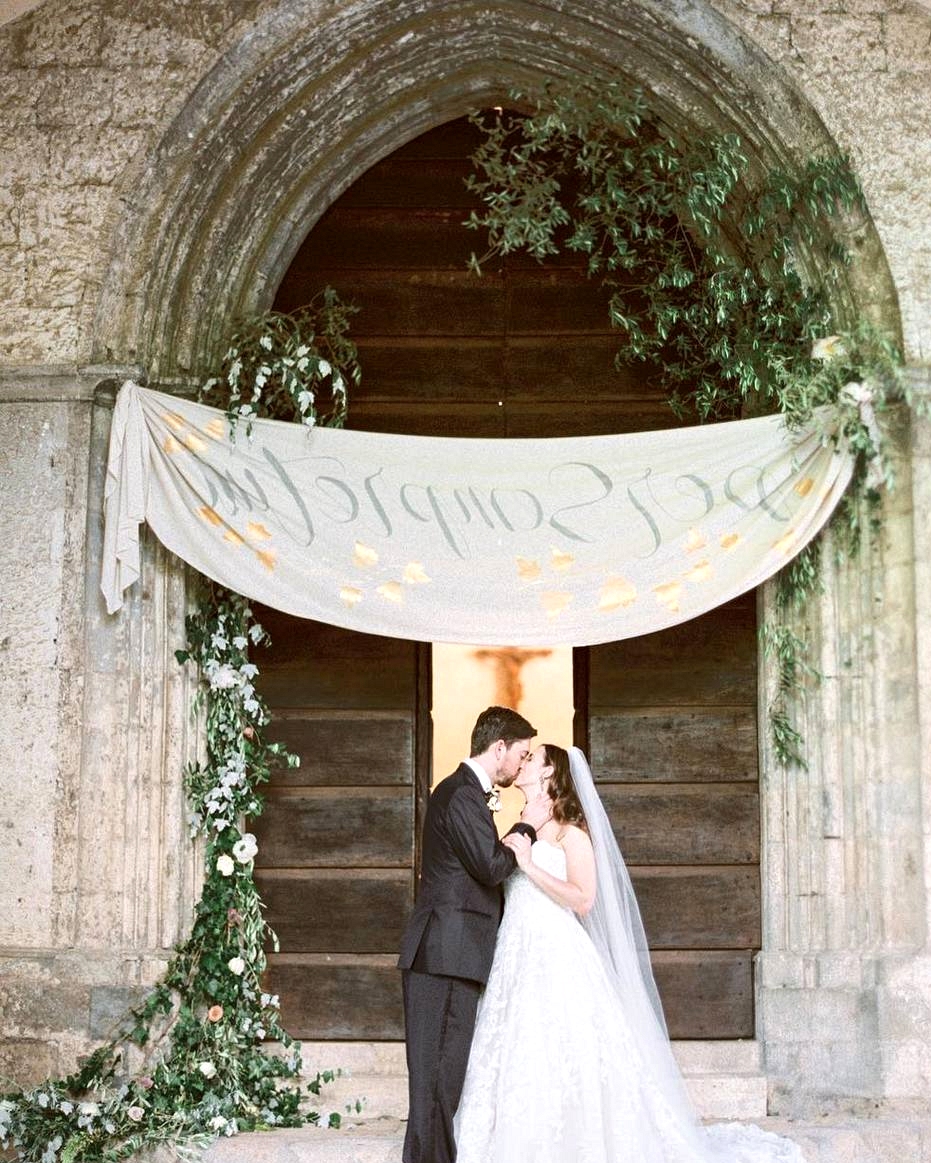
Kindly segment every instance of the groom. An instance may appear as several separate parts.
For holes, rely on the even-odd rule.
[[[528,754],[535,730],[520,714],[508,708],[491,706],[479,715],[472,733],[470,757],[436,787],[429,800],[424,828],[421,884],[416,903],[403,937],[398,965],[402,969],[409,1087],[409,1115],[403,1153],[403,1163],[453,1163],[456,1151],[452,1124],[463,1086],[480,994],[490,970],[502,908],[502,883],[517,865],[513,852],[499,841],[489,808],[493,785],[511,786]],[[534,820],[529,818],[513,827],[535,839]]]

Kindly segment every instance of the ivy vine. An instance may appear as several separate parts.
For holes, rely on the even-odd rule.
[[[186,620],[187,644],[176,652],[180,664],[196,666],[199,684],[193,710],[204,724],[205,754],[185,770],[192,836],[203,841],[204,879],[189,936],[175,950],[160,981],[71,1076],[0,1096],[0,1144],[30,1163],[111,1163],[157,1143],[171,1142],[179,1155],[192,1155],[217,1136],[280,1126],[339,1124],[340,1114],[318,1110],[321,1087],[339,1072],[324,1071],[302,1084],[300,1049],[280,1024],[279,999],[262,988],[267,946],[278,944],[266,923],[252,871],[258,843],[245,824],[263,811],[262,787],[277,764],[295,766],[299,759],[266,737],[269,713],[255,685],[259,670],[250,653],[268,639],[245,598],[202,579],[196,607]],[[224,407],[232,427],[262,416],[340,426],[345,418],[347,391],[361,378],[355,346],[347,335],[351,310],[328,288],[317,301],[292,317],[273,312],[244,322],[236,328],[218,374],[203,385],[198,397]],[[268,1040],[282,1048],[272,1053]]]
[[[849,545],[860,532],[861,495],[874,505],[893,478],[873,416],[905,393],[895,343],[863,321],[839,318],[834,308],[849,254],[840,240],[851,215],[864,213],[863,195],[845,156],[813,157],[796,170],[756,171],[734,133],[679,138],[650,108],[645,94],[608,81],[597,88],[548,89],[535,101],[516,91],[510,99],[527,114],[500,109],[472,115],[483,135],[467,185],[483,202],[465,224],[487,235],[487,249],[469,264],[478,274],[491,259],[520,250],[540,259],[573,252],[603,290],[608,321],[618,333],[617,365],[650,360],[676,415],[700,422],[781,411],[793,426],[807,422],[818,405],[835,404],[843,415],[841,436],[856,456],[854,487],[836,519]],[[776,610],[786,624],[766,624],[761,631],[762,649],[777,660],[778,679],[770,706],[771,739],[780,762],[804,765],[803,741],[791,721],[790,698],[817,672],[807,659],[807,643],[788,626],[788,611],[800,609],[820,585],[816,543],[778,575]]]

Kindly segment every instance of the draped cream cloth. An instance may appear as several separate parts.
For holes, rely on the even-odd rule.
[[[822,410],[809,430],[789,432],[780,416],[621,436],[505,440],[400,436],[318,428],[261,420],[239,425],[233,439],[223,412],[129,383],[121,388],[114,411],[108,468],[102,587],[110,613],[120,609],[124,592],[139,576],[139,524],[145,520],[165,546],[205,575],[242,594],[292,614],[370,633],[421,640],[490,644],[591,644],[649,633],[692,618],[761,583],[787,563],[823,526],[850,480],[853,458],[833,436],[838,422],[832,410]]]

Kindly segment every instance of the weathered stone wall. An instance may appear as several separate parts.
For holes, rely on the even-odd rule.
[[[187,680],[173,661],[186,602],[184,571],[155,546],[148,545],[143,578],[118,620],[103,615],[96,584],[109,395],[96,389],[119,378],[120,369],[87,366],[99,358],[173,377],[188,374],[235,306],[264,306],[301,235],[338,192],[384,152],[514,82],[614,66],[644,80],[684,125],[722,122],[743,130],[761,158],[777,158],[834,141],[850,151],[865,188],[873,224],[852,223],[859,301],[888,324],[900,317],[907,356],[920,382],[931,357],[931,11],[915,3],[868,0],[715,0],[709,5],[636,0],[476,4],[460,0],[236,0],[47,0],[0,29],[0,509],[4,550],[0,567],[0,701],[8,728],[0,738],[3,827],[11,874],[0,879],[0,1035],[8,1041],[0,1072],[30,1076],[65,1069],[157,968],[186,923],[196,873],[186,836],[179,772],[196,739],[187,716]],[[813,764],[804,776],[784,773],[764,754],[766,951],[761,963],[759,1013],[775,1108],[917,1100],[931,1080],[931,974],[927,936],[931,867],[931,711],[931,546],[922,520],[931,502],[928,422],[898,418],[896,445],[903,486],[889,506],[886,541],[851,565],[829,569],[827,596],[810,618],[827,681],[807,706]]]
[[[246,33],[263,6],[255,0],[213,1],[179,4],[166,0],[95,2],[47,0],[39,8],[0,29],[0,360],[14,364],[81,364],[90,361],[90,327],[119,209],[118,191],[132,182],[132,170],[153,147],[220,55]]]
[[[907,358],[918,365],[931,363],[931,227],[931,101],[931,10],[927,4],[873,0],[712,0],[713,6],[739,27],[783,69],[821,118],[839,147],[849,152],[885,250],[898,293]]]

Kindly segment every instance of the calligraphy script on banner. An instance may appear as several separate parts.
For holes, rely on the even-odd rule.
[[[223,412],[126,383],[115,406],[109,465],[103,586],[111,612],[120,606],[122,590],[138,575],[138,523],[145,519],[165,546],[217,582],[286,612],[368,632],[426,640],[527,644],[565,642],[581,645],[647,633],[697,615],[764,581],[796,554],[824,523],[849,482],[852,458],[831,439],[833,413],[822,412],[810,430],[789,433],[780,416],[635,435],[556,439],[485,440],[402,436],[305,427],[273,421],[240,422],[233,436]]]

